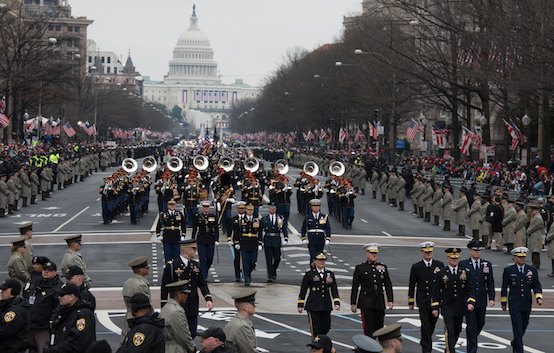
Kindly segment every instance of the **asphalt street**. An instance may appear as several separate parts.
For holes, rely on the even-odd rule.
[[[23,209],[12,216],[0,219],[0,244],[3,248],[0,262],[6,264],[9,258],[8,245],[16,236],[18,223],[30,220],[34,222],[34,254],[47,256],[59,264],[66,248],[62,238],[68,234],[83,233],[82,253],[93,281],[94,293],[98,299],[97,325],[98,337],[108,339],[115,348],[120,340],[117,335],[122,319],[123,302],[120,294],[122,285],[131,273],[127,265],[128,259],[147,254],[153,263],[149,277],[154,294],[154,305],[159,308],[159,288],[163,265],[162,245],[152,236],[151,230],[156,220],[157,208],[155,193],[151,191],[150,212],[135,225],[131,225],[129,215],[121,215],[114,224],[102,225],[100,197],[98,190],[104,176],[112,172],[96,173],[81,183],[77,183],[62,191],[55,191],[51,199]],[[388,265],[395,290],[396,309],[387,312],[387,323],[399,321],[403,323],[405,352],[419,352],[418,312],[407,311],[407,290],[409,270],[412,264],[419,260],[418,243],[428,239],[437,242],[436,258],[444,260],[443,248],[453,246],[464,247],[468,240],[457,236],[455,232],[444,232],[439,228],[423,222],[407,211],[403,212],[371,197],[371,191],[356,198],[356,214],[353,230],[344,230],[336,220],[331,220],[333,233],[328,267],[336,273],[344,308],[334,317],[330,335],[337,343],[337,352],[348,352],[352,335],[361,333],[360,317],[349,312],[350,281],[354,266],[364,260],[361,244],[376,242],[382,244],[380,260]],[[309,335],[306,315],[296,313],[296,300],[302,275],[309,265],[307,249],[301,244],[298,235],[303,218],[297,214],[294,194],[290,223],[291,244],[283,248],[283,261],[278,271],[277,283],[267,284],[264,251],[259,253],[257,268],[253,276],[253,286],[258,289],[259,315],[253,321],[257,330],[259,346],[271,352],[308,352]],[[240,285],[234,282],[231,252],[223,236],[209,278],[211,289],[217,298],[216,312],[202,313],[200,326],[222,326],[234,313],[228,292]],[[543,309],[535,308],[525,340],[530,353],[551,352],[549,345],[552,329],[554,280],[546,276],[550,271],[550,263],[543,253],[543,267],[539,272],[546,299]],[[480,351],[508,351],[511,329],[508,313],[502,312],[496,306],[488,316]],[[511,262],[511,258],[498,252],[484,251],[483,256],[494,264],[496,287],[500,287],[502,268]],[[438,323],[434,340],[438,351],[442,351],[442,322]],[[299,169],[291,168],[289,175],[291,181],[298,175]],[[0,278],[8,276],[4,265],[0,270]],[[459,351],[465,351],[464,340],[460,340],[462,346]],[[411,203],[407,202],[406,209],[411,210]],[[323,211],[327,208],[324,196]]]

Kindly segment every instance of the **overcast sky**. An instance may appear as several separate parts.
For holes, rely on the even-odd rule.
[[[297,47],[312,50],[323,44],[335,41],[341,36],[343,16],[361,12],[361,0],[169,0],[149,1],[145,0],[69,0],[74,16],[86,16],[95,22],[88,28],[88,39],[95,39],[101,51],[111,51],[122,55],[125,62],[129,48],[137,70],[154,80],[161,80],[168,70],[168,64],[179,36],[188,29],[193,4],[196,3],[200,29],[210,38],[219,70],[225,83],[241,77],[250,84],[263,84],[264,79],[274,71],[288,50]]]

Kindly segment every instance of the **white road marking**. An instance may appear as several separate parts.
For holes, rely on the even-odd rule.
[[[55,233],[62,229],[65,226],[71,222],[88,209],[91,207],[89,206],[86,207],[71,218],[65,222],[60,225],[60,226],[53,231],[53,233]]]
[[[108,330],[119,335],[121,334],[122,330],[118,326],[114,324],[112,320],[110,319],[108,311],[104,310],[96,310],[95,314],[100,324],[106,328]]]
[[[389,237],[391,237],[393,236],[389,233],[385,231],[382,231],[383,234]]]
[[[367,224],[369,222],[364,219],[360,219],[362,222]]]
[[[288,227],[290,232],[295,235],[300,235],[300,233],[289,221]]]
[[[94,201],[100,201],[101,199],[101,197],[99,197]]]
[[[302,253],[299,253],[295,254],[288,254],[288,257],[294,258],[299,257],[309,257],[309,254]]]
[[[159,213],[158,213],[150,229],[150,233],[155,233],[157,224],[158,224],[159,218]]]

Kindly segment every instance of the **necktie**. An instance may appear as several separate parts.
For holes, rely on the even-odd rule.
[[[523,274],[524,274],[524,268],[522,267],[520,267],[520,273]]]
[[[427,263],[427,268],[431,268],[431,263],[429,263],[431,262]]]
[[[271,218],[271,222],[274,226],[275,222],[274,217],[272,214]]]
[[[453,268],[452,271],[453,275],[456,275],[456,268]]]

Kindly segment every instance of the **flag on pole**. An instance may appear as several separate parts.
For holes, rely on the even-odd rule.
[[[341,127],[339,131],[339,141],[340,143],[344,143],[344,141],[348,141],[350,138],[349,134],[348,133],[345,129]]]
[[[448,130],[444,129],[441,129],[433,125],[432,130],[432,137],[433,145],[437,146],[439,149],[443,149],[446,147],[446,143]]]
[[[413,141],[418,133],[424,131],[424,128],[422,124],[418,121],[412,118],[410,120],[406,134],[406,136],[409,141]]]
[[[4,114],[5,112],[6,104],[5,97],[3,94],[0,98],[0,125],[4,128],[5,128],[10,125],[10,120],[8,116]]]
[[[365,136],[363,132],[358,128],[355,134],[354,139],[355,142],[359,142],[365,139]]]
[[[76,135],[76,131],[74,129],[70,124],[71,123],[67,122],[63,125],[63,130],[68,137],[70,138]]]
[[[374,139],[378,139],[379,132],[378,130],[378,126],[379,122],[378,122],[374,124],[370,122],[369,121],[370,137]]]
[[[461,148],[460,148],[463,155],[465,155],[469,156],[469,153],[472,141],[472,137],[473,133],[465,127],[461,127],[463,128],[462,135],[462,141]]]
[[[476,132],[472,132],[472,145],[475,150],[479,150],[481,149],[482,141],[482,136]]]

